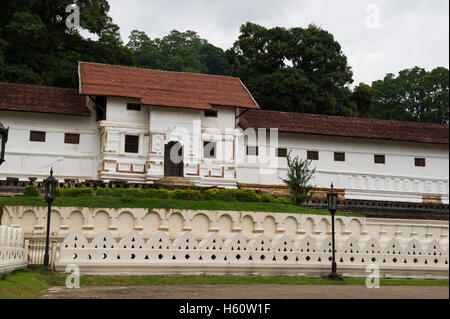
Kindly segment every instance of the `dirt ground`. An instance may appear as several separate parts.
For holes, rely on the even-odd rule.
[[[179,285],[160,286],[118,287],[89,287],[77,289],[70,289],[63,287],[54,287],[49,289],[42,298],[49,299],[89,299],[93,298],[106,299],[449,299],[449,287],[389,286],[369,289],[364,286],[337,286],[315,285],[191,285],[187,286]]]

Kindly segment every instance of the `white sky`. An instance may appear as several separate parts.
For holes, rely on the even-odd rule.
[[[417,66],[430,70],[438,66],[449,67],[449,0],[188,0],[109,0],[110,12],[114,22],[119,25],[123,42],[127,43],[130,32],[134,29],[145,31],[150,38],[166,36],[173,29],[180,31],[193,30],[213,44],[225,50],[231,47],[238,37],[240,25],[248,21],[262,25],[268,28],[276,26],[289,27],[304,27],[313,22],[333,34],[342,47],[343,52],[348,58],[353,70],[355,83],[364,82],[369,83],[382,78],[388,73],[397,74],[400,70]]]

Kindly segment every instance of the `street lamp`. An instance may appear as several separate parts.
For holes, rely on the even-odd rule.
[[[5,128],[0,122],[0,148],[1,146],[0,153],[0,165],[4,162],[5,150],[5,145],[7,141],[8,138],[9,128]]]
[[[48,204],[47,226],[46,241],[45,251],[44,258],[44,268],[48,270],[50,270],[49,261],[49,242],[50,228],[51,206],[56,197],[56,193],[57,181],[53,176],[53,167],[50,172],[50,176],[44,181],[45,187],[45,199]]]
[[[335,259],[335,228],[334,217],[336,210],[338,193],[334,190],[333,183],[331,183],[331,189],[327,194],[327,199],[328,209],[332,216],[332,269],[330,274],[327,278],[334,280],[342,280],[342,278],[338,275],[337,271],[337,267]]]

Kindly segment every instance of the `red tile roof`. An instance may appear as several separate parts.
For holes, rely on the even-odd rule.
[[[66,115],[89,116],[90,112],[86,105],[86,98],[79,95],[77,91],[69,89],[37,86],[18,84],[0,82],[0,110],[51,113],[62,114]]]
[[[260,111],[250,110],[239,118],[239,125],[245,129],[250,127],[255,128],[278,128],[279,132],[303,133],[307,134],[364,138],[391,140],[438,144],[449,144],[449,126],[445,125],[395,121],[360,118],[319,115],[270,111]]]
[[[150,105],[199,109],[211,109],[212,105],[227,106],[254,109],[258,109],[259,107],[249,92],[238,78],[212,75],[163,71],[93,63],[79,62],[80,94],[138,98],[143,104]]]

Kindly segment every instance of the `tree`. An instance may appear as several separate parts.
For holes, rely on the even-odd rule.
[[[356,106],[351,100],[351,92],[347,86],[353,82],[351,69],[347,63],[347,59],[342,52],[339,44],[330,33],[314,25],[310,25],[306,29],[300,28],[287,29],[279,27],[268,29],[259,25],[248,22],[241,26],[239,39],[235,42],[232,48],[226,51],[227,57],[233,68],[233,75],[240,77],[263,109],[336,115],[356,115]]]
[[[131,51],[124,46],[120,38],[118,26],[113,23],[109,14],[109,3],[105,0],[79,0],[75,3],[80,7],[80,20],[81,28],[99,37],[97,41],[84,38],[80,35],[80,30],[67,30],[65,18],[69,15],[65,10],[67,5],[75,2],[71,0],[44,0],[40,1],[28,0],[11,0],[2,2],[0,21],[0,81],[76,88],[78,84],[77,75],[77,62],[81,60],[114,64],[134,65],[134,61]]]
[[[394,74],[387,74],[383,80],[372,82],[373,100],[374,108],[370,115],[376,118],[395,120],[413,121],[445,124],[449,124],[449,70],[443,67],[439,67],[429,72],[417,66],[411,69],[401,70],[396,78]]]
[[[146,68],[157,69],[172,71],[177,71],[223,75],[227,75],[231,74],[231,67],[228,62],[222,49],[214,46],[204,39],[201,39],[196,32],[192,31],[181,32],[174,30],[169,34],[161,39],[157,38],[152,40],[143,31],[133,30],[131,34],[127,45],[132,51],[136,60],[137,66]]]
[[[359,85],[355,87],[352,94],[351,99],[355,104],[356,106],[358,116],[363,117],[369,117],[373,109],[373,92],[372,87],[364,83],[360,83]]]
[[[286,179],[282,179],[289,189],[294,198],[295,205],[301,205],[308,199],[312,196],[312,191],[314,188],[314,186],[309,185],[310,180],[312,179],[315,173],[316,169],[310,169],[311,161],[301,159],[297,156],[293,158],[291,156],[291,150],[288,154],[287,159],[288,170]]]

